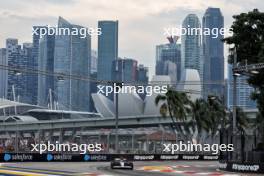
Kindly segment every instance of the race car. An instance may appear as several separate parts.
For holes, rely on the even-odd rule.
[[[129,169],[133,170],[133,162],[126,160],[128,159],[120,158],[116,158],[112,161],[111,162],[111,169]]]

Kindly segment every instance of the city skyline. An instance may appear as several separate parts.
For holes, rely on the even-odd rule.
[[[182,23],[185,16],[190,13],[195,13],[201,20],[205,10],[209,6],[221,8],[225,21],[225,27],[230,27],[233,20],[232,15],[258,7],[260,10],[264,9],[263,3],[259,0],[241,3],[237,1],[212,1],[205,3],[201,1],[184,1],[168,1],[164,2],[159,0],[152,3],[145,1],[128,1],[120,8],[121,1],[117,1],[106,6],[103,2],[81,1],[69,0],[61,2],[45,0],[38,2],[39,6],[31,8],[33,0],[21,1],[12,0],[7,2],[3,2],[0,8],[0,23],[2,30],[0,37],[0,47],[4,47],[6,38],[19,38],[19,41],[27,42],[31,40],[31,27],[35,25],[48,25],[55,26],[58,16],[62,16],[74,23],[87,27],[96,27],[99,20],[119,20],[120,35],[119,36],[119,56],[135,58],[141,63],[149,68],[150,76],[154,75],[155,65],[155,45],[166,42],[166,36],[163,35],[163,27],[178,26]],[[97,49],[97,37],[92,37],[92,49]],[[136,8],[138,13],[124,13],[127,12],[133,12]],[[86,13],[79,14],[74,12],[81,11]],[[227,77],[227,68],[224,75]],[[13,4],[18,4],[14,8]],[[19,25],[19,31],[16,30]],[[227,53],[225,49],[225,58]],[[41,8],[45,5],[45,9]],[[85,10],[80,10],[84,8],[85,6]]]
[[[170,75],[174,84],[177,81],[184,69],[176,69],[176,65],[182,67],[199,70],[200,72],[200,79],[209,82],[220,81],[224,82],[224,45],[220,40],[224,37],[220,35],[216,38],[212,36],[194,34],[195,36],[182,35],[181,40],[181,46],[178,41],[179,36],[167,37],[170,44],[156,45],[159,46],[170,46],[168,50],[161,52],[162,56],[165,59],[163,71],[162,75]],[[77,71],[81,65],[85,73],[81,71],[79,75],[90,75],[91,49],[90,39],[95,36],[87,36],[85,39],[80,36],[71,37],[58,35],[56,33],[55,37],[56,41],[55,43],[54,60],[49,62],[54,63],[54,71],[65,72]],[[113,76],[112,69],[114,68],[113,61],[117,61],[120,57],[119,52],[119,24],[118,20],[114,21],[110,20],[102,20],[98,22],[98,26],[101,30],[101,34],[98,35],[98,47],[97,51],[98,55],[98,65],[97,80],[113,80]],[[78,96],[72,96],[72,93],[78,89],[79,83],[77,83],[75,89],[73,85],[71,79],[68,83],[67,81],[54,80],[54,85],[45,86],[49,82],[53,82],[53,80],[46,80],[46,83],[39,84],[38,87],[43,89],[38,91],[39,98],[44,100],[45,96],[49,94],[49,88],[56,93],[52,96],[56,96],[61,109],[65,108],[62,106],[69,106],[69,109],[82,110],[73,108],[80,104],[90,104],[88,103],[80,103],[89,100],[79,100]],[[219,8],[209,8],[205,12],[201,23],[196,14],[187,14],[182,23],[183,28],[213,28],[222,29],[224,26],[224,18]],[[72,61],[73,56],[79,58],[81,54],[73,51],[76,49],[76,51],[85,47],[85,45],[81,46],[81,43],[85,44],[88,39],[88,60],[84,59],[78,60],[77,68]],[[33,60],[27,62],[34,66],[33,62],[38,54],[36,43],[39,43],[39,38],[33,35],[32,56],[24,56]],[[223,95],[223,86],[211,86],[204,87],[204,92],[208,92],[219,95],[221,98]],[[83,26],[73,25],[59,16],[58,25],[55,26],[66,28],[83,28]],[[25,90],[25,93],[17,93],[23,96],[23,95],[34,90],[28,84],[22,85],[22,76],[21,78],[18,89]],[[165,60],[170,60],[174,57],[178,57],[173,48],[177,47],[181,48],[182,55],[180,59],[182,64],[178,63],[177,59],[172,61],[172,63]],[[8,82],[8,91],[9,99],[12,99],[11,95],[14,83],[11,81],[19,78],[11,75],[12,79],[8,77],[10,82]],[[48,62],[49,58],[42,58],[40,54],[38,62],[41,64],[42,60]],[[39,70],[48,70],[45,62],[43,66],[39,66]],[[206,65],[203,72],[201,66],[205,58],[206,62]],[[15,40],[16,45],[19,45],[17,39],[9,39],[11,40]],[[23,49],[27,47],[27,43],[23,43]],[[26,80],[23,82],[34,82],[34,80]],[[136,68],[131,68],[136,75]],[[119,75],[120,79],[124,75],[122,70],[122,76]],[[139,58],[133,58],[137,62]],[[86,48],[83,52],[87,54]],[[71,69],[75,67],[76,67],[75,71]],[[76,101],[77,105],[73,105]],[[9,49],[8,44],[6,49]],[[36,97],[35,94],[31,97]],[[64,94],[68,95],[65,98]],[[36,104],[35,101],[31,104]],[[46,103],[39,103],[44,105]],[[130,74],[128,70],[127,74]],[[83,39],[84,43],[81,42]],[[87,107],[83,108],[88,109]]]

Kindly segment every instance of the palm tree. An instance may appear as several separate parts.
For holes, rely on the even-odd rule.
[[[165,95],[158,95],[155,100],[155,104],[157,105],[160,103],[162,103],[160,108],[160,112],[163,117],[167,117],[167,115],[169,115],[173,123],[172,128],[176,128],[180,133],[181,129],[176,125],[176,121],[180,121],[183,122],[187,120],[187,114],[190,113],[190,102],[189,98],[186,93],[182,92],[179,92],[169,88]]]
[[[213,99],[209,97],[208,98],[208,106],[209,110],[208,112],[208,116],[210,120],[209,126],[210,128],[210,134],[212,139],[218,133],[220,129],[220,127],[226,129],[231,122],[227,115],[225,106],[223,104],[219,98]],[[245,129],[249,127],[249,120],[248,118],[241,108],[237,108],[237,126],[240,131],[244,133],[245,133]],[[231,112],[231,117],[233,117]]]
[[[214,99],[209,96],[207,102],[209,111],[208,112],[208,117],[210,121],[210,133],[212,138],[216,135],[219,130],[219,126],[225,127],[228,122],[228,119],[227,119],[225,106],[222,104],[221,100],[217,97]]]
[[[210,114],[208,106],[208,103],[203,99],[196,99],[195,101],[191,103],[192,116],[192,120],[194,121],[193,125],[195,126],[192,126],[195,131],[196,131],[197,135],[197,140],[199,141],[203,131],[207,132],[208,133],[210,132],[212,124],[211,126],[211,123],[210,118],[208,118],[209,113]]]
[[[237,126],[239,130],[245,132],[245,129],[249,127],[249,119],[242,109],[238,107],[237,110]]]
[[[165,95],[158,95],[155,100],[155,104],[158,105],[162,102],[160,109],[160,114],[164,117],[170,116],[172,123],[171,127],[179,132],[186,137],[182,129],[175,122],[184,122],[184,131],[190,134],[190,128],[192,128],[194,134],[194,131],[200,134],[204,131],[210,135],[212,139],[219,131],[221,125],[222,128],[226,128],[229,121],[226,114],[226,108],[218,97],[211,98],[213,97],[209,96],[207,100],[202,99],[198,99],[193,102],[190,100],[186,93],[173,90],[174,89],[169,89]],[[248,125],[248,119],[241,109],[238,109],[237,114],[237,120],[239,129],[244,130]],[[187,121],[187,116],[191,114],[191,121]]]

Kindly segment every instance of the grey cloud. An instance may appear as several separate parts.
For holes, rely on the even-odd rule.
[[[195,7],[179,7],[173,3],[184,3],[184,1],[175,0],[171,1],[173,6],[163,7],[165,10],[158,9],[155,14],[152,10],[156,8],[147,8],[148,3],[150,5],[154,3],[160,4],[167,3],[167,1],[157,0],[153,1],[145,0],[137,0],[133,2],[133,6],[125,1],[106,1],[99,0],[95,1],[89,0],[30,0],[7,0],[9,1],[0,0],[0,25],[1,27],[0,42],[3,46],[5,38],[13,36],[19,38],[21,42],[26,40],[30,41],[32,37],[30,31],[30,27],[34,25],[44,25],[48,24],[52,25],[56,24],[58,16],[56,15],[62,15],[74,23],[89,27],[97,27],[97,21],[105,17],[118,18],[120,26],[119,35],[120,44],[119,50],[120,56],[125,56],[134,58],[139,60],[139,63],[143,63],[147,66],[150,66],[150,73],[154,74],[155,56],[155,45],[167,42],[165,37],[163,35],[163,28],[173,25],[180,25],[189,12],[199,15],[200,21],[207,7],[207,4],[218,6],[219,5],[224,16],[226,27],[230,26],[233,20],[232,15],[237,14],[243,11],[246,12],[256,7],[263,11],[264,9],[264,4],[262,0],[257,0],[243,1],[239,0],[207,1],[203,0],[200,3],[194,0],[194,6]],[[35,7],[43,7],[47,8],[45,12],[35,10]],[[93,40],[93,45],[96,50],[97,39]],[[135,11],[138,7],[140,12]],[[71,8],[72,4],[75,8]],[[20,31],[16,31],[18,27]],[[216,2],[215,4],[210,2]],[[195,5],[197,3],[197,8]]]
[[[28,16],[17,13],[11,12],[12,11],[8,11],[4,10],[6,11],[0,11],[0,19],[5,20],[19,20],[23,22],[27,21],[38,22],[53,21],[56,19],[57,19],[57,17],[49,16],[38,16],[36,17],[32,16]],[[1,21],[0,23],[1,25]]]
[[[203,12],[204,14],[205,9],[203,10],[197,9],[197,10],[186,8],[177,8],[167,11],[163,11],[159,13],[155,14],[150,14],[157,18],[160,18],[161,20],[168,19],[172,20],[175,23],[181,23],[184,17],[188,15],[186,14],[194,13],[198,15],[198,16],[202,16]]]

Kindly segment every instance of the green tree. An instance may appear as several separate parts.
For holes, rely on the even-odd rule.
[[[194,124],[193,129],[195,129],[196,133],[197,133],[197,137],[196,138],[198,142],[200,142],[202,135],[204,131],[208,134],[210,133],[212,124],[211,123],[210,118],[208,118],[208,116],[210,113],[208,106],[208,102],[203,99],[198,99],[191,103],[191,109],[192,113],[191,114],[193,122],[194,120],[193,126]]]
[[[237,108],[237,126],[239,130],[245,132],[245,129],[249,127],[249,119],[242,109],[241,108]]]
[[[198,99],[193,102],[190,100],[186,93],[176,91],[170,88],[165,95],[158,95],[155,100],[155,104],[158,105],[161,103],[160,108],[160,114],[164,117],[170,116],[172,123],[172,128],[177,130],[183,136],[186,138],[190,137],[195,138],[200,142],[202,135],[206,133],[210,137],[213,139],[218,132],[221,127],[227,128],[229,123],[227,116],[225,107],[221,101],[217,96],[213,98],[209,96],[207,100],[202,99]],[[248,125],[248,119],[242,109],[238,108],[237,110],[238,126],[240,130],[244,130]],[[179,122],[184,122],[184,132],[176,123]],[[191,117],[189,120],[187,117],[189,114]]]
[[[251,64],[264,63],[264,13],[260,12],[256,9],[247,13],[242,13],[238,15],[233,16],[234,20],[235,19],[231,27],[233,32],[233,35],[224,39],[224,43],[225,42],[231,46],[230,51],[230,56],[229,63],[233,63],[234,59],[234,50],[236,50],[238,63],[242,65],[246,63]],[[260,69],[259,74],[250,75],[248,79],[248,83],[256,89],[252,97],[257,103],[261,118],[258,120],[264,121],[264,78],[264,71]],[[260,123],[264,129],[263,123]],[[264,140],[264,132],[263,135],[263,142]]]
[[[168,89],[168,90],[165,95],[158,95],[155,100],[155,104],[158,105],[161,103],[160,112],[163,117],[165,117],[168,115],[169,115],[173,123],[172,128],[176,129],[177,131],[182,133],[181,127],[180,129],[178,125],[176,125],[176,121],[179,122],[186,122],[187,118],[187,116],[190,112],[190,102],[189,98],[186,93],[173,90],[174,89]]]
[[[228,122],[227,117],[225,106],[223,104],[222,99],[221,101],[219,97],[212,96],[208,96],[207,101],[207,110],[208,108],[207,114],[209,130],[209,137],[211,137],[212,142],[214,138],[218,133],[221,127],[225,128]]]

